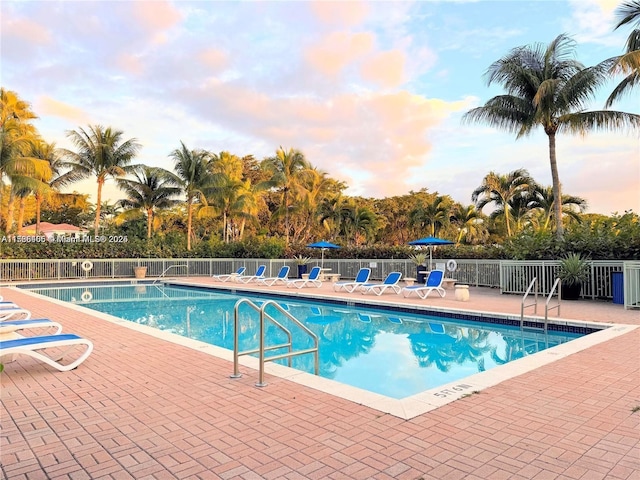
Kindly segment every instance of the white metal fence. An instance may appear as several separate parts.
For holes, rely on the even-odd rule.
[[[61,280],[70,279],[121,279],[134,277],[134,268],[140,266],[147,267],[146,277],[160,277],[207,276],[232,272],[241,266],[245,266],[248,274],[253,273],[261,263],[267,266],[266,276],[275,276],[282,265],[291,266],[291,276],[297,276],[297,264],[291,259],[189,259],[128,259],[0,260],[0,278],[3,282]],[[558,273],[559,261],[525,261],[457,259],[457,271],[446,275],[456,279],[459,284],[500,288],[502,293],[523,294],[534,276],[538,278],[539,293],[548,294]],[[591,261],[589,279],[582,292],[583,297],[609,299],[614,297],[613,272],[623,272],[624,307],[640,307],[640,261]],[[353,279],[361,267],[371,267],[371,279],[375,281],[384,279],[389,272],[398,271],[405,277],[416,277],[417,267],[409,259],[325,259],[323,266],[344,279]]]

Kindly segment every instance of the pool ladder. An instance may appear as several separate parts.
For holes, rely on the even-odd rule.
[[[291,367],[291,357],[310,353],[314,353],[314,373],[318,376],[319,370],[318,337],[309,329],[297,319],[275,302],[271,300],[264,302],[260,307],[246,298],[238,300],[234,307],[234,371],[230,378],[238,378],[242,376],[239,371],[239,356],[259,353],[259,380],[256,386],[263,387],[267,385],[264,380],[264,366],[267,361],[272,361],[287,358],[289,367]],[[239,309],[244,303],[255,311],[259,313],[260,317],[259,348],[239,352]],[[292,345],[292,336],[290,331],[266,312],[267,306],[272,306],[311,337],[313,341],[314,346],[310,348],[294,351]],[[270,346],[265,346],[265,320],[269,321],[285,333],[287,337],[287,342],[282,344]],[[265,357],[265,352],[281,348],[287,348],[289,352]]]
[[[524,325],[524,309],[533,306],[535,315],[537,312],[538,296],[537,277],[534,277],[524,295],[521,303],[520,324],[520,328],[523,329]],[[560,316],[560,311],[561,297],[559,287],[561,279],[557,278],[554,283],[550,292],[545,302],[545,308],[544,329],[545,333],[547,332],[549,311],[557,309],[557,315]],[[526,301],[528,296],[535,287],[534,296],[534,301],[526,305]],[[558,303],[550,306],[550,303],[556,290],[558,291]]]

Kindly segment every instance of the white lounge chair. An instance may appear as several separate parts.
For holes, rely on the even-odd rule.
[[[59,334],[53,335],[27,337],[16,339],[0,341],[0,358],[4,356],[21,354],[33,357],[61,371],[68,371],[74,369],[79,365],[89,356],[93,349],[93,342],[74,334]],[[65,355],[78,346],[87,348],[75,361],[65,365],[45,354],[43,350],[62,348],[67,348],[62,354],[56,354],[56,358],[63,358]]]
[[[62,330],[62,324],[43,318],[41,319],[15,320],[9,320],[0,322],[0,334],[2,335],[21,331],[26,329],[47,328],[54,328],[57,330],[50,334],[59,334]]]
[[[362,285],[360,288],[363,294],[373,293],[379,296],[383,293],[388,289],[393,290],[397,294],[401,292],[401,288],[398,284],[402,276],[401,272],[390,272],[382,283],[370,283]]]
[[[228,274],[212,275],[212,278],[219,281],[226,282],[234,278],[239,277],[245,273],[246,267],[242,266],[241,265],[234,273]]]
[[[281,283],[286,284],[288,281],[288,276],[290,268],[289,266],[283,266],[276,277],[269,277],[261,278],[257,279],[256,283],[271,286],[277,283]]]
[[[248,283],[254,281],[256,281],[266,277],[264,276],[266,269],[266,265],[260,265],[256,271],[257,272],[253,275],[249,275],[243,276],[238,277],[238,281],[244,283]]]
[[[313,286],[319,288],[322,286],[322,282],[319,279],[322,269],[318,266],[314,266],[310,272],[308,278],[289,280],[286,285],[290,287],[302,288],[308,286]]]
[[[338,282],[334,283],[334,289],[337,293],[337,291],[344,290],[350,293],[354,291],[359,287],[367,283],[369,279],[371,272],[371,268],[361,268],[358,273],[354,281],[348,281]]]
[[[31,318],[31,313],[29,310],[17,307],[16,309],[11,307],[9,308],[0,309],[0,323],[9,320],[14,320],[21,319],[26,320]]]
[[[404,297],[409,297],[414,291],[420,298],[425,299],[431,292],[436,291],[441,297],[445,297],[446,292],[442,285],[444,277],[444,270],[432,270],[429,274],[424,285],[420,285],[407,287],[404,287],[402,291]]]
[[[13,302],[9,301],[0,301],[0,312],[2,309],[11,308],[19,308],[18,305]]]

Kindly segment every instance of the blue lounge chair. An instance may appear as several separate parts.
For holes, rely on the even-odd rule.
[[[350,293],[354,291],[359,287],[367,283],[369,279],[371,272],[371,268],[361,268],[358,273],[354,281],[350,281],[338,282],[334,283],[334,289],[337,293],[337,291],[344,290]]]
[[[289,266],[282,266],[280,270],[276,277],[271,277],[259,278],[255,283],[271,286],[277,283],[281,283],[286,284],[288,281],[288,276],[290,268]]]
[[[289,287],[304,288],[302,287],[313,286],[319,288],[322,286],[322,282],[319,279],[321,271],[321,267],[315,265],[310,272],[308,278],[289,280],[286,285]]]
[[[212,275],[212,278],[219,281],[226,282],[234,278],[238,278],[244,274],[246,269],[246,267],[242,266],[236,270],[236,272],[230,274]]]
[[[16,339],[0,341],[0,358],[9,355],[17,355],[21,354],[33,357],[61,371],[66,371],[74,369],[79,365],[89,356],[93,349],[93,342],[73,334],[59,334],[53,335],[27,337]],[[71,350],[79,346],[85,347],[85,351],[74,361],[65,365],[45,354],[43,351],[52,348],[68,348],[61,354],[57,354],[56,358],[62,358]]]
[[[56,328],[56,331],[51,334],[59,334],[62,330],[62,324],[43,318],[41,319],[15,320],[9,320],[0,322],[0,334],[4,334],[16,332],[27,329],[46,328]]]
[[[238,277],[238,281],[243,283],[247,283],[261,279],[265,278],[266,265],[260,265],[256,271],[257,272],[253,275],[242,276]]]
[[[370,283],[362,285],[360,288],[363,294],[373,293],[379,296],[383,293],[388,289],[393,290],[397,294],[401,292],[401,288],[398,284],[402,276],[401,272],[390,272],[382,283]]]
[[[442,285],[444,277],[444,270],[432,270],[429,274],[424,285],[404,287],[402,292],[404,297],[409,297],[414,291],[420,298],[425,299],[431,292],[436,291],[441,297],[445,297],[446,292]]]

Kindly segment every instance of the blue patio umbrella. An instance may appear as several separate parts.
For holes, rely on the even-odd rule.
[[[321,262],[321,266],[323,269],[324,255],[324,250],[327,249],[338,249],[341,247],[337,245],[323,240],[323,241],[316,242],[311,244],[307,245],[308,248],[320,248],[321,250],[321,258],[322,258]]]
[[[418,246],[427,246],[429,249],[429,256],[430,260],[429,267],[431,270],[432,260],[432,251],[433,247],[441,245],[451,245],[455,243],[455,242],[448,240],[430,236],[409,242],[409,245]]]

